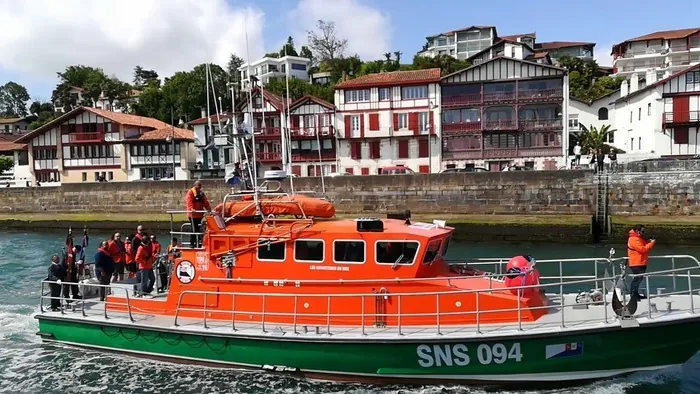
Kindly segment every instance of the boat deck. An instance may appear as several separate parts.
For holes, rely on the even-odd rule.
[[[176,321],[174,317],[144,313],[132,306],[131,313],[109,310],[104,302],[88,299],[73,304],[73,309],[55,312],[44,310],[37,317],[134,327],[139,328],[144,327],[175,332],[221,336],[236,336],[285,339],[321,340],[326,341],[339,340],[407,340],[445,338],[457,338],[461,339],[521,335],[551,334],[610,327],[631,327],[648,323],[678,320],[695,316],[700,305],[700,294],[691,295],[686,294],[652,294],[650,299],[640,300],[633,319],[621,319],[614,315],[611,304],[612,295],[608,294],[603,305],[576,305],[576,294],[564,295],[564,309],[559,295],[548,295],[551,305],[547,314],[536,321],[504,324],[405,326],[376,327],[372,326],[312,326],[272,323],[253,323],[241,321],[185,318],[180,316]],[[112,287],[125,287],[132,292],[133,285],[123,282]],[[154,300],[165,300],[167,293],[154,295]]]

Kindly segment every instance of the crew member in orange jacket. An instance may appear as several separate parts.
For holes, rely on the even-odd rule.
[[[647,240],[643,236],[645,229],[644,225],[637,225],[629,232],[628,245],[628,255],[629,261],[628,263],[632,274],[638,275],[646,272],[649,257],[649,253],[655,245],[655,239]],[[630,290],[630,294],[640,299],[647,298],[644,296],[639,294],[638,290],[643,278],[642,276],[636,276],[632,281]]]
[[[191,189],[187,191],[185,200],[186,204],[186,209],[188,212],[188,217],[192,225],[192,232],[195,233],[200,232],[200,227],[203,216],[202,210],[211,211],[211,206],[206,196],[202,191],[202,186],[200,181],[196,181]],[[190,237],[190,247],[199,247],[199,243],[196,235],[192,234]]]
[[[139,247],[135,259],[138,264],[139,271],[138,275],[141,282],[141,296],[152,293],[155,282],[155,277],[153,269],[153,253],[150,238],[144,237],[142,244]]]
[[[112,258],[115,266],[114,273],[112,277],[112,282],[121,281],[124,279],[124,273],[126,261],[126,248],[123,241],[121,240],[121,236],[118,232],[113,234],[112,238],[108,242],[107,251]]]

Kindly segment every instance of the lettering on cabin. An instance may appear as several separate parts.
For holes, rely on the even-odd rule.
[[[310,266],[310,270],[321,271],[349,271],[351,267],[343,266]]]
[[[209,260],[206,252],[197,252],[196,257],[196,269],[202,271],[208,271],[209,267]]]
[[[469,347],[464,344],[458,344],[450,345],[446,344],[418,345],[417,350],[418,362],[421,367],[426,368],[437,367],[466,366],[475,361],[482,365],[502,364],[510,360],[520,362],[522,358],[520,343],[513,343],[509,349],[502,343],[494,344],[481,344],[477,346],[472,346],[471,349],[476,349],[476,352],[470,354]]]

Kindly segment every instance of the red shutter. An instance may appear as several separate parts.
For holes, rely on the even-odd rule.
[[[354,168],[350,167],[351,168],[345,168],[345,172],[349,174],[354,174]]]
[[[419,126],[418,113],[409,113],[409,126],[408,128],[414,132],[414,136],[419,134]]]
[[[97,123],[97,125],[96,129],[97,133],[103,133],[105,132],[104,123]]]
[[[673,119],[675,123],[684,122],[688,122],[690,118],[689,115],[689,96],[677,96],[673,98]]]
[[[370,158],[373,159],[380,159],[380,141],[374,141],[370,142]]]
[[[373,114],[369,114],[369,130],[372,131],[378,131],[379,129],[379,116],[378,112]]]
[[[393,129],[394,131],[399,130],[399,117],[397,113],[394,113],[393,116]]]
[[[401,159],[407,159],[409,156],[409,141],[407,140],[400,140],[398,146],[398,158]]]
[[[349,115],[345,115],[345,138],[351,138],[352,135],[351,130],[351,116]]]
[[[300,116],[298,115],[292,115],[291,118],[291,127],[294,128],[299,128],[300,122]]]
[[[292,174],[297,176],[301,176],[301,166],[295,165],[297,166],[292,166]]]
[[[362,159],[361,155],[362,155],[361,149],[362,147],[361,142],[357,141],[356,142],[352,142],[351,147],[351,158],[357,160]]]
[[[335,165],[331,165],[331,172],[334,173],[336,172],[337,168],[337,166]]]
[[[84,132],[83,131],[83,124],[76,124],[75,127],[75,132],[80,133]]]
[[[428,140],[426,139],[420,139],[419,142],[419,158],[424,158],[429,157],[429,149]]]
[[[688,144],[689,142],[689,128],[687,127],[676,127],[674,129],[673,136],[675,145],[676,144]],[[675,97],[674,100],[675,102]]]
[[[315,176],[316,176],[315,171],[315,166],[311,165],[310,164],[307,168],[308,176],[312,177]]]
[[[429,134],[431,135],[435,135],[434,115],[434,113],[431,109],[429,112]]]
[[[425,165],[421,165],[420,167],[419,165],[419,173],[429,173],[429,166]]]
[[[365,118],[364,114],[360,114],[360,138],[364,138],[364,118]]]
[[[362,168],[361,170],[361,174],[364,175],[369,175],[369,168]]]

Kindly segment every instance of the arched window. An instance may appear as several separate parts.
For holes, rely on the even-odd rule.
[[[608,120],[608,109],[604,107],[603,107],[599,109],[598,114],[598,119],[601,120]]]

